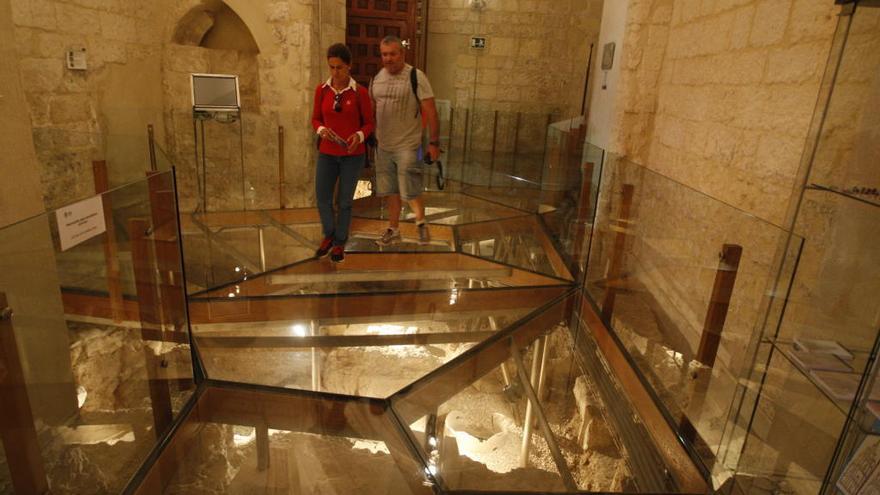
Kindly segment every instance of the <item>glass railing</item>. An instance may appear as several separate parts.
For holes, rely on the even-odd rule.
[[[488,112],[455,109],[441,114],[441,140],[447,188],[437,189],[435,166],[426,166],[424,177],[426,216],[431,232],[431,243],[418,244],[413,214],[406,205],[402,213],[402,241],[393,246],[378,246],[376,241],[387,224],[387,212],[382,201],[370,194],[370,170],[364,171],[364,190],[355,203],[347,252],[357,254],[383,252],[459,252],[570,281],[583,271],[595,207],[602,150],[583,146],[582,118],[556,122],[552,115]],[[282,128],[293,116],[245,114],[234,120],[194,119],[189,111],[174,114],[180,134],[169,152],[177,164],[183,216],[181,220],[190,294],[234,283],[264,272],[304,263],[319,271],[323,265],[311,259],[321,239],[321,229],[313,199],[313,136],[309,128]],[[498,161],[489,181],[480,179],[485,163],[479,157],[488,150]],[[328,290],[334,286],[330,276],[329,285],[304,287],[305,292]],[[495,132],[487,133],[485,124],[490,121]],[[314,282],[320,271],[310,274]],[[398,285],[402,290],[412,285]]]
[[[685,185],[618,156],[607,155],[602,172],[602,183],[584,289],[631,359],[635,367],[664,408],[682,440],[702,459],[707,470],[734,468],[737,456],[732,454],[744,434],[727,421],[729,416],[739,414],[745,383],[740,378],[748,375],[763,334],[777,326],[801,247],[801,239],[796,237],[788,244],[788,231],[705,195]]]
[[[4,459],[0,460],[0,493],[120,493],[184,408],[195,388],[184,294],[172,172],[164,172],[108,190],[104,193],[0,229],[0,381]]]

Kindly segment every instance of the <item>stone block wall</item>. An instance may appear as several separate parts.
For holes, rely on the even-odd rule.
[[[161,40],[159,21],[164,2],[147,3],[99,1],[11,0],[16,50],[20,59],[20,76],[30,108],[34,142],[39,161],[45,207],[53,208],[94,192],[91,161],[104,158],[108,147],[123,142],[134,129],[131,116],[107,108],[121,103],[101,101],[106,92],[128,96],[130,113],[157,114],[159,107],[146,88],[152,83],[158,89],[158,45]],[[88,71],[75,71],[65,68],[65,51],[84,49],[87,54]],[[117,184],[133,179],[136,175],[120,170],[125,166],[110,163],[111,177]],[[136,168],[145,167],[146,150],[134,156],[139,162]],[[121,67],[137,75],[132,78],[119,77]],[[107,128],[108,120],[119,124],[113,131]]]
[[[640,244],[631,245],[631,256],[639,261],[636,273],[654,285],[653,291],[672,314],[679,314],[693,350],[697,346],[713,278],[702,273],[724,243],[743,244],[745,265],[740,269],[754,271],[754,277],[739,277],[722,348],[723,361],[733,366],[755,327],[756,310],[767,287],[766,277],[775,255],[781,224],[790,198],[825,65],[839,7],[810,1],[736,1],[690,2],[683,0],[653,0],[630,3],[622,57],[621,87],[612,150],[662,175],[655,182],[668,182],[672,191],[636,191],[636,195],[649,194],[651,207],[638,210],[643,238],[676,241],[677,245],[655,250]]]
[[[427,72],[434,83],[438,99],[449,99],[455,108],[478,108],[490,110],[519,111],[538,114],[563,112],[568,116],[579,112],[590,44],[597,40],[602,7],[602,0],[525,1],[504,0],[490,3],[482,11],[471,8],[467,0],[435,0],[429,3]],[[486,37],[488,46],[482,50],[470,48],[470,38],[475,35]]]
[[[483,10],[473,9],[467,0],[431,0],[428,13],[426,70],[438,100],[447,100],[453,111],[451,124],[448,110],[441,106],[441,135],[452,130],[447,159],[451,176],[476,184],[488,184],[490,174],[502,173],[540,182],[549,123],[580,114],[590,46],[598,40],[603,0],[525,1],[504,0],[489,2]],[[486,37],[486,49],[470,48],[471,36]],[[592,54],[595,61],[597,49],[594,45]]]
[[[794,202],[800,199],[799,183],[811,162],[811,124],[828,62],[840,7],[824,1],[714,1],[654,0],[630,3],[614,137],[611,149],[645,168],[641,176],[620,178],[637,186],[632,239],[627,245],[627,274],[643,283],[684,340],[662,341],[666,351],[683,354],[685,364],[699,344],[712,287],[714,256],[725,242],[742,245],[743,255],[715,367],[704,394],[680,393],[670,397],[675,409],[682,409],[711,448],[719,448],[725,412],[735,397],[735,381],[749,366],[747,351],[750,339],[776,333],[781,300],[765,324],[762,320],[769,293],[789,297],[778,336],[834,339],[851,349],[868,349],[876,335],[878,274],[873,254],[880,229],[877,206],[825,192],[806,190],[795,224],[791,225]],[[856,9],[807,182],[834,187],[878,204],[870,191],[879,187],[877,133],[880,96],[880,10]],[[787,292],[788,278],[775,287],[773,275],[788,228],[797,234],[788,254],[794,256],[802,236],[804,242],[791,292]],[[769,388],[778,404],[790,404],[794,386],[819,394],[806,379],[793,372],[779,391]],[[816,449],[809,468],[820,477],[831,454]],[[839,414],[811,413],[801,418],[821,428],[827,416],[839,418]],[[659,377],[659,389],[675,390],[679,379]],[[607,257],[609,239],[600,238],[593,249]],[[747,453],[744,462],[767,462],[763,454]],[[760,431],[786,427],[784,422],[769,422]],[[776,356],[773,367],[784,372],[784,359]],[[652,185],[644,180],[655,172],[663,175]],[[651,370],[663,364],[660,359],[645,362]],[[833,448],[836,436],[821,439]],[[606,207],[604,214],[614,215],[614,207]],[[608,189],[612,198],[620,191]]]
[[[859,8],[854,15],[822,126],[807,182],[848,192],[849,198],[828,192],[812,190],[806,191],[794,229],[805,241],[782,335],[787,338],[798,336],[827,339],[830,334],[851,349],[869,349],[877,331],[876,294],[880,287],[880,272],[873,254],[876,250],[880,228],[880,198],[870,192],[880,190],[880,140],[880,13],[879,9]]]
[[[619,94],[623,114],[618,122],[614,148],[653,169],[771,222],[781,223],[787,207],[830,46],[839,8],[830,3],[810,0],[738,0],[698,2],[683,0],[633,1],[628,16],[624,55],[623,89]]]
[[[11,10],[8,0],[1,0],[0,5],[0,89],[0,111],[5,117],[7,124],[0,135],[0,149],[4,149],[4,158],[0,162],[0,226],[5,226],[38,214],[43,210],[40,180],[37,170],[37,160],[32,141],[28,106],[20,80],[18,58],[15,47]]]
[[[19,72],[31,115],[45,207],[54,208],[94,193],[91,160],[107,159],[112,186],[141,178],[149,166],[145,126],[154,124],[158,145],[168,152],[170,160],[180,166],[182,187],[193,184],[193,144],[191,120],[186,127],[171,116],[190,112],[188,72],[198,68],[236,73],[241,77],[244,112],[246,183],[251,207],[278,207],[277,128],[283,124],[286,132],[286,176],[304,178],[288,185],[287,206],[304,206],[313,202],[311,187],[307,187],[313,173],[313,134],[309,126],[312,91],[327,71],[323,53],[325,42],[344,40],[344,3],[340,0],[229,0],[224,3],[238,15],[253,37],[260,54],[241,57],[244,52],[182,45],[187,33],[177,33],[178,23],[195,8],[204,9],[224,2],[158,0],[154,2],[95,0],[10,0]],[[88,69],[82,72],[65,69],[65,51],[86,48]],[[201,33],[188,33],[200,39],[211,26],[211,17],[205,17]],[[230,141],[220,147],[233,147]]]
[[[861,7],[853,18],[846,45],[823,127],[823,132],[818,144],[810,181],[847,190],[855,188],[880,188],[880,176],[877,165],[880,161],[880,149],[874,145],[880,137],[880,80],[876,72],[880,64],[880,10]],[[864,195],[865,198],[880,202],[880,198]]]

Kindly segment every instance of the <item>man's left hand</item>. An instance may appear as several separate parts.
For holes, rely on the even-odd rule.
[[[428,150],[428,154],[430,157],[432,162],[437,161],[440,157],[440,149],[438,145],[430,144],[429,143]]]

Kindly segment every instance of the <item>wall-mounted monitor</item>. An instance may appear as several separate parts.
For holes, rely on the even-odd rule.
[[[207,74],[193,73],[191,77],[192,103],[194,111],[227,112],[238,112],[240,108],[240,100],[238,76],[221,74]]]

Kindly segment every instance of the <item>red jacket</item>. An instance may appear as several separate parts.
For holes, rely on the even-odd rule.
[[[342,92],[340,101],[342,110],[338,112],[334,111],[335,97],[335,91],[326,83],[322,83],[317,87],[315,92],[312,125],[315,132],[321,126],[331,129],[342,138],[346,139],[358,131],[362,131],[365,139],[374,131],[375,124],[371,100],[367,89],[360,85],[356,85],[356,91],[347,89]],[[346,148],[330,139],[321,139],[319,151],[326,154],[337,156],[349,155]],[[361,142],[351,155],[357,155],[365,153],[365,146]]]

